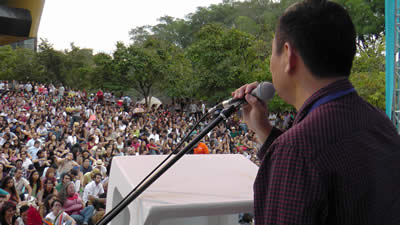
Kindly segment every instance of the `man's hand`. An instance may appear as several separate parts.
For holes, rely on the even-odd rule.
[[[244,85],[232,93],[233,98],[241,98],[245,97],[248,104],[242,105],[243,113],[243,119],[250,129],[254,131],[257,134],[258,140],[261,143],[265,142],[269,135],[272,129],[272,127],[269,122],[268,117],[269,113],[266,104],[258,100],[258,99],[249,93],[258,86],[258,82],[252,82],[254,83]]]

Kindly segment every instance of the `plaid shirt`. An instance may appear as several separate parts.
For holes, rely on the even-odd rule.
[[[354,92],[321,105],[308,113],[313,104],[323,97],[341,91],[348,90],[353,87],[348,80],[340,80],[321,89],[309,98],[302,107],[296,117],[293,127],[284,133],[275,127],[257,155],[262,161],[254,186],[255,224],[294,225],[311,224],[360,225],[400,225],[400,138],[391,122],[384,114],[367,103]]]

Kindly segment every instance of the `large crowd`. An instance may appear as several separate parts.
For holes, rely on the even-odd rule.
[[[201,102],[185,102],[147,106],[133,101],[128,97],[117,96],[112,93],[100,91],[89,95],[86,91],[78,91],[60,86],[1,81],[0,86],[0,144],[1,148],[0,163],[0,223],[5,225],[35,224],[31,221],[47,221],[53,224],[94,224],[104,215],[109,171],[113,156],[120,156],[158,154],[170,154],[185,137],[184,146],[205,126],[217,115],[206,115],[199,127],[189,134],[190,129],[207,112],[207,106]],[[219,125],[207,135],[203,139],[190,153],[195,154],[242,154],[257,165],[256,151],[258,147],[254,133],[241,121],[239,112]],[[270,113],[270,121],[284,129],[289,126],[294,115]]]

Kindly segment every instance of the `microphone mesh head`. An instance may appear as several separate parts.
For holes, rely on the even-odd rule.
[[[266,102],[273,98],[275,91],[275,90],[272,83],[268,82],[261,82],[256,88],[252,94],[254,93],[261,101]]]

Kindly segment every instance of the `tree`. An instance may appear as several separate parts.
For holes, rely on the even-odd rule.
[[[258,58],[254,50],[253,45],[255,43],[254,36],[245,33],[235,29],[227,29],[217,24],[212,24],[204,27],[199,31],[193,44],[188,48],[187,53],[188,58],[192,61],[194,72],[193,80],[197,80],[198,87],[196,87],[194,95],[196,97],[213,101],[219,101],[229,95],[231,91],[245,83],[253,81],[261,74],[267,74],[264,62]]]
[[[371,45],[379,44],[382,40],[382,36],[384,35],[385,23],[384,14],[385,16],[385,0],[335,0],[342,5],[348,10],[351,17],[355,26],[357,34],[357,41],[358,49],[361,51],[367,50]]]
[[[3,80],[9,80],[13,79],[14,75],[14,71],[16,67],[16,58],[17,58],[16,54],[11,47],[12,46],[1,46],[0,49],[0,79]]]
[[[44,67],[39,63],[38,58],[36,54],[33,50],[25,48],[18,48],[14,50],[15,56],[15,64],[16,66],[13,72],[13,79],[26,82],[27,81],[41,81],[45,80],[44,75],[43,77],[44,71]]]
[[[90,81],[93,74],[92,72],[94,68],[93,53],[91,49],[82,49],[78,47],[71,43],[71,51],[66,50],[65,53],[64,69],[63,74],[65,78],[65,84],[71,87],[82,89],[90,88],[91,84]]]
[[[39,50],[37,54],[39,63],[44,67],[43,75],[44,79],[43,81],[48,83],[52,82],[57,83],[65,83],[65,78],[63,75],[65,68],[64,69],[65,56],[62,52],[55,50],[51,44],[46,40],[45,39],[41,39],[41,43],[39,45]]]
[[[353,64],[352,73],[350,77],[351,81],[355,87],[359,95],[371,104],[385,111],[385,63],[384,46],[383,42],[376,46],[371,45],[365,50],[360,52],[355,58]]]
[[[99,53],[93,56],[94,66],[91,77],[91,81],[90,81],[92,89],[96,88],[107,89],[113,89],[112,86],[112,79],[114,75],[112,61],[112,57],[109,55],[105,53]]]
[[[165,76],[168,70],[168,59],[169,55],[165,43],[157,39],[149,38],[141,44],[134,44],[126,46],[121,43],[117,44],[117,49],[114,53],[113,63],[117,73],[115,81],[119,84],[122,89],[126,90],[130,87],[135,89],[146,98],[146,104],[148,97],[151,97],[152,87],[164,81]]]

